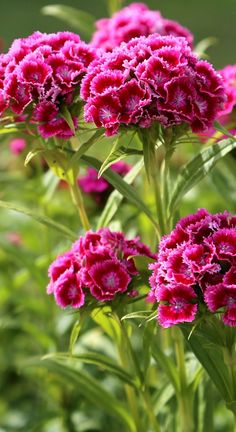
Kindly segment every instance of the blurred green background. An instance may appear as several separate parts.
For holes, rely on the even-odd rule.
[[[146,4],[151,8],[160,10],[164,17],[177,20],[183,25],[189,28],[194,33],[196,42],[209,36],[213,36],[217,38],[217,45],[209,49],[209,53],[211,60],[217,68],[221,68],[226,64],[233,64],[236,62],[235,49],[236,29],[235,21],[236,15],[236,0],[200,0],[196,1],[176,0],[146,0]],[[1,36],[5,41],[5,50],[16,37],[26,36],[36,30],[50,32],[67,29],[65,25],[55,19],[43,16],[40,11],[43,6],[50,4],[58,4],[58,0],[14,0],[6,1],[1,1]],[[107,15],[106,4],[106,0],[62,0],[60,3],[88,11],[98,18],[103,17]],[[126,4],[132,3],[126,0]]]

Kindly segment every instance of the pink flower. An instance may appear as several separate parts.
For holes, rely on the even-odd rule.
[[[227,128],[227,125],[230,125],[230,131],[229,131],[232,135],[236,135],[235,122],[233,112],[236,105],[236,65],[229,65],[220,70],[219,72],[222,77],[223,81],[224,89],[226,97],[224,105],[220,111],[217,116],[217,121],[219,122]],[[229,137],[223,134],[219,135],[218,131],[216,135],[216,130],[212,127],[205,131],[203,135],[201,133],[200,136],[201,140],[204,142],[210,138],[215,140],[216,142],[223,139],[227,139]]]
[[[68,269],[58,278],[55,284],[54,293],[56,303],[62,308],[69,306],[76,308],[80,308],[84,303],[85,299],[85,295],[81,287],[81,282],[78,274],[75,274],[72,269]]]
[[[236,285],[229,286],[222,284],[217,285],[213,286],[207,288],[205,294],[205,300],[209,308],[213,313],[222,308],[225,310],[222,316],[223,322],[227,325],[234,327],[236,326]]]
[[[14,138],[16,139],[12,139],[9,144],[11,152],[16,155],[18,155],[23,152],[23,151],[26,147],[27,144],[25,139],[21,138]]]
[[[236,327],[236,218],[227,212],[211,215],[204,209],[200,209],[194,214],[181,219],[177,224],[175,229],[167,236],[163,237],[160,243],[157,261],[149,266],[152,273],[150,279],[151,291],[148,297],[149,301],[155,300],[160,303],[158,309],[158,319],[161,326],[168,327],[183,322],[190,322],[194,320],[197,312],[198,306],[204,304],[210,311],[215,312],[223,308],[224,313],[222,317],[225,324]]]
[[[140,242],[138,238],[131,240],[127,240],[122,232],[111,232],[108,228],[103,228],[95,232],[89,231],[72,245],[71,250],[60,256],[50,265],[48,273],[50,280],[47,290],[47,294],[53,294],[58,305],[62,307],[70,306],[77,308],[82,307],[86,299],[90,300],[95,299],[102,302],[113,300],[119,295],[126,293],[128,297],[136,296],[137,292],[130,285],[133,275],[139,274],[132,260],[128,260],[130,251],[134,255],[143,255],[152,257],[156,257],[147,246]]]
[[[200,60],[193,54],[185,38],[152,34],[147,37],[143,36],[133,39],[127,43],[123,43],[111,52],[101,54],[88,68],[86,76],[82,79],[81,96],[86,102],[85,109],[85,121],[94,122],[97,127],[105,127],[107,136],[116,134],[121,126],[137,125],[142,128],[149,128],[153,122],[158,121],[165,127],[186,123],[191,127],[194,132],[202,131],[210,127],[222,108],[225,98],[222,79],[208,62]]]
[[[71,268],[73,268],[74,272],[77,272],[80,268],[81,266],[79,260],[77,260],[76,256],[70,252],[67,252],[62,255],[58,256],[56,260],[51,264],[48,270],[48,275],[50,279],[50,282],[47,288],[47,293],[50,294],[54,292],[55,290],[55,284],[59,278],[63,273]]]
[[[93,197],[97,203],[104,203],[109,195],[113,188],[103,177],[98,178],[98,171],[93,168],[89,167],[87,170],[85,175],[78,178],[79,187],[80,186],[84,193],[89,194]],[[110,166],[110,170],[111,169],[123,177],[128,173],[131,168],[131,166],[126,163],[122,161],[118,161]]]
[[[119,261],[113,260],[107,260],[93,265],[89,271],[89,274],[92,280],[91,293],[96,299],[100,301],[113,300],[117,293],[122,293],[126,291],[131,280],[131,278],[124,267]]]
[[[33,120],[39,124],[38,129],[43,138],[48,138],[53,136],[57,136],[59,138],[66,138],[64,139],[70,138],[73,134],[73,132],[66,121],[60,115],[59,109],[57,105],[51,102],[43,101],[37,105],[33,113]],[[73,120],[75,128],[77,125],[77,120],[74,116]]]
[[[102,19],[96,22],[96,29],[97,29],[92,38],[91,45],[97,48],[101,48],[106,51],[110,51],[114,48],[118,46],[123,42],[128,42],[133,38],[141,36],[149,36],[150,34],[157,33],[163,36],[167,35],[171,35],[185,37],[190,45],[192,44],[193,36],[187,29],[183,27],[177,22],[165,19],[162,17],[159,11],[151,11],[144,3],[133,3],[117,12],[110,18]]]
[[[197,311],[197,305],[193,303],[196,299],[196,295],[193,289],[186,286],[177,284],[169,289],[165,289],[161,291],[160,297],[159,301],[164,302],[160,304],[158,310],[158,320],[161,326],[167,328],[180,323],[193,321],[196,315]]]
[[[60,115],[61,108],[66,105],[73,119],[75,128],[79,125],[76,116],[78,109],[78,103],[76,99],[82,78],[85,74],[90,63],[96,56],[95,49],[80,40],[79,36],[69,32],[62,32],[51,34],[36,32],[26,38],[18,39],[14,41],[7,54],[0,55],[0,114],[2,115],[7,108],[18,115],[26,115],[28,121],[37,126],[40,134],[45,138],[55,136],[59,138],[66,139],[73,135],[73,131],[69,127],[65,120]]]
[[[220,112],[220,117],[227,114],[230,114],[236,104],[236,65],[228,65],[218,72],[222,75],[226,96],[226,101],[223,109],[221,113]]]

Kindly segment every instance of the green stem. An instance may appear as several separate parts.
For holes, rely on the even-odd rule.
[[[75,175],[74,175],[72,180],[68,180],[68,183],[70,190],[73,202],[75,205],[78,211],[81,221],[83,227],[85,231],[88,231],[90,228],[89,220],[88,219],[84,205],[83,198],[79,187]]]
[[[173,144],[171,148],[165,148],[165,156],[162,165],[161,170],[162,176],[161,174],[162,182],[162,193],[163,211],[165,220],[166,232],[169,232],[172,228],[171,224],[170,223],[170,216],[168,211],[169,203],[170,181],[170,164],[171,158],[175,150],[175,148]]]
[[[131,369],[129,360],[128,355],[130,352],[130,343],[125,327],[120,319],[116,316],[115,316],[119,323],[121,327],[121,339],[117,346],[121,364],[125,370]],[[125,385],[124,388],[131,413],[135,423],[136,431],[138,432],[142,432],[142,424],[141,419],[139,413],[139,409],[137,397],[135,390],[129,385]],[[129,349],[127,351],[127,344]]]
[[[234,414],[233,425],[232,432],[236,432],[236,414]]]
[[[129,335],[127,334],[127,330],[125,325],[122,320],[120,322],[122,333],[122,350],[124,350],[124,345],[127,349],[127,351],[131,358],[133,363],[132,367],[135,371],[140,383],[139,394],[141,400],[142,400],[145,407],[145,410],[148,416],[151,427],[153,432],[160,432],[160,428],[156,417],[154,413],[152,404],[149,392],[146,386],[145,387],[144,377],[137,358],[130,341]],[[137,431],[141,430],[140,429],[141,422],[139,422],[139,430],[137,427]],[[146,432],[146,428],[145,431]]]
[[[181,432],[193,432],[193,419],[192,421],[193,416],[192,409],[192,399],[191,394],[189,394],[185,362],[184,348],[183,339],[179,329],[174,327],[173,332],[175,342],[175,346],[176,360],[178,368],[180,381],[180,388],[178,393],[177,398],[179,409],[181,428]]]
[[[145,407],[149,418],[150,424],[151,426],[152,424],[152,430],[155,432],[159,432],[161,431],[156,417],[154,413],[153,408],[150,396],[148,391],[146,390],[142,392],[142,398],[144,402]]]
[[[124,389],[126,394],[126,396],[132,416],[133,417],[136,429],[137,432],[142,432],[141,421],[139,414],[139,408],[137,402],[137,397],[134,389],[128,385],[124,385]],[[124,347],[122,346],[118,346],[118,349],[120,360],[121,365],[126,369],[127,369],[127,359],[124,351]]]
[[[156,209],[159,227],[160,233],[160,237],[166,233],[165,223],[163,207],[162,205],[161,192],[159,177],[156,173],[152,173],[151,176],[151,183],[154,193]]]

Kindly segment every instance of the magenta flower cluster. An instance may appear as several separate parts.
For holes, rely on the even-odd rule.
[[[135,255],[144,255],[152,258],[156,257],[147,246],[140,242],[138,238],[127,240],[122,232],[111,232],[109,229],[103,228],[95,232],[90,231],[73,244],[71,250],[58,257],[49,268],[49,272],[50,282],[47,289],[48,294],[53,294],[58,305],[63,308],[70,306],[74,308],[78,308],[82,307],[87,299],[94,298],[101,302],[113,300],[119,294],[126,293],[130,296],[137,295],[136,291],[131,288],[130,284],[134,276],[139,275],[133,260],[128,258]]]
[[[226,95],[226,101],[224,107],[224,108],[221,113],[220,111],[220,116],[224,116],[231,113],[233,109],[236,105],[236,65],[228,65],[218,72],[220,73],[222,77]]]
[[[78,35],[67,32],[61,32],[54,34],[45,34],[36,32],[26,38],[15,40],[7,53],[0,56],[0,115],[7,109],[15,115],[27,114],[30,121],[36,123],[40,134],[45,138],[56,136],[60,138],[67,138],[73,135],[73,131],[61,114],[61,108],[65,105],[71,112],[75,128],[77,124],[77,116],[73,114],[73,102],[82,78],[86,71],[89,64],[95,57],[95,51],[92,47],[81,41]]]
[[[236,217],[226,212],[212,215],[204,209],[199,209],[197,213],[186,217],[180,220],[173,231],[161,239],[157,262],[149,266],[153,272],[150,279],[151,289],[148,300],[159,302],[158,311],[158,320],[161,326],[169,327],[179,323],[194,321],[198,310],[205,310],[222,313],[222,319],[225,325],[236,327]]]
[[[83,192],[90,195],[95,198],[96,203],[103,203],[107,198],[109,194],[113,188],[103,177],[98,178],[98,171],[90,166],[86,172],[85,176],[79,176],[78,183]],[[110,169],[118,174],[123,177],[130,171],[132,167],[123,161],[118,161],[110,166]]]
[[[85,110],[85,119],[88,123],[93,121],[98,127],[104,127],[108,136],[117,133],[120,126],[137,125],[142,128],[149,128],[155,120],[166,127],[185,123],[189,124],[194,132],[202,131],[209,127],[217,116],[219,111],[223,108],[225,97],[221,77],[208,62],[198,59],[192,52],[185,38],[179,38],[171,36],[160,36],[155,34],[147,37],[143,36],[133,39],[127,43],[123,43],[111,52],[104,53],[91,63],[81,85],[81,97],[86,101]]]
[[[92,38],[91,45],[97,48],[101,48],[106,51],[110,51],[121,44],[123,42],[127,42],[136,37],[145,36],[149,36],[150,34],[157,33],[163,36],[169,35],[185,37],[190,45],[192,45],[193,37],[189,30],[183,27],[177,22],[163,18],[159,11],[153,11],[148,8],[148,6],[142,3],[133,3],[116,13],[110,18],[99,19],[96,23],[96,29],[97,29]]]

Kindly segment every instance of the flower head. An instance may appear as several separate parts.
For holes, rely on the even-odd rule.
[[[171,35],[185,37],[190,45],[192,44],[193,36],[188,29],[184,28],[178,23],[174,21],[168,20],[162,17],[159,11],[152,11],[144,3],[133,3],[117,12],[110,18],[101,19],[96,22],[96,31],[92,38],[91,45],[97,48],[101,48],[106,51],[110,51],[121,44],[123,42],[128,42],[133,38],[141,36],[149,36],[150,34],[157,33],[163,36],[167,35]]]
[[[225,88],[226,97],[226,101],[223,109],[221,113],[220,112],[220,117],[231,113],[236,104],[236,65],[228,65],[218,72],[221,74],[221,75],[223,79],[223,83]]]
[[[157,262],[150,265],[150,269],[153,271],[150,279],[151,291],[149,295],[149,300],[159,302],[158,313],[158,319],[161,326],[168,327],[183,322],[190,322],[194,320],[198,310],[198,305],[203,305],[211,312],[223,312],[222,319],[224,323],[230,326],[236,326],[236,217],[226,212],[213,215],[201,208],[194,214],[180,220],[173,231],[168,235],[163,237],[160,243]]]
[[[18,155],[23,152],[26,147],[27,144],[25,139],[23,138],[14,138],[16,139],[12,139],[9,144],[12,154]]]
[[[112,135],[118,132],[120,126],[136,125],[142,128],[149,128],[154,121],[158,121],[165,127],[185,123],[189,124],[193,131],[202,131],[209,127],[222,109],[225,97],[221,78],[209,63],[198,59],[192,52],[185,38],[153,34],[147,37],[143,36],[133,39],[127,43],[123,43],[111,52],[104,53],[91,63],[81,85],[81,97],[86,101],[85,110],[85,121],[94,122],[97,127],[104,127],[107,135]]]
[[[89,64],[96,56],[94,49],[82,41],[78,35],[68,32],[62,32],[51,34],[36,32],[26,38],[18,39],[14,41],[7,54],[0,54],[0,115],[7,109],[15,115],[27,115],[27,120],[37,124],[39,133],[45,138],[53,136],[66,139],[74,134],[61,114],[64,104],[69,109],[76,128],[77,120],[74,114],[74,96],[78,90],[82,78],[86,72]]]
[[[128,258],[132,255],[144,255],[154,259],[156,255],[151,253],[150,249],[136,238],[132,240],[127,240],[122,232],[111,232],[109,229],[103,228],[96,232],[88,231],[85,236],[81,237],[72,245],[71,250],[58,257],[51,265],[48,272],[50,280],[47,290],[47,294],[53,294],[58,305],[63,308],[69,306],[76,308],[82,307],[87,299],[95,299],[102,302],[113,300],[119,295],[126,293],[130,298],[138,293],[129,285],[133,276],[138,274],[133,260]]]

